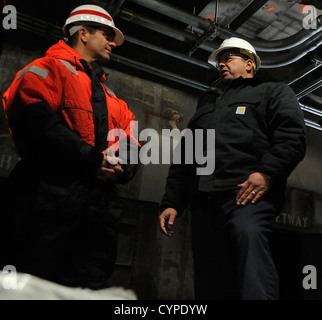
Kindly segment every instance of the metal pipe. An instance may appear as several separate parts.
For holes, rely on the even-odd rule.
[[[315,81],[307,87],[298,93],[296,95],[297,99],[300,99],[310,93],[316,90],[322,86],[322,77],[321,77]]]
[[[122,11],[121,18],[134,23],[142,26],[149,29],[168,36],[177,40],[184,42],[191,42],[196,41],[197,37],[190,33],[181,31],[172,27],[168,26],[164,24],[148,18],[133,12],[127,9],[123,9]]]
[[[165,35],[174,39],[185,42],[192,43],[197,41],[197,36],[189,32],[179,30],[170,26],[164,24],[160,22],[157,22],[148,18],[123,8],[121,18],[142,26],[149,29]],[[206,51],[212,52],[218,48],[218,45],[210,41],[206,41],[200,45],[200,48]]]
[[[111,60],[112,60],[125,65],[136,68],[136,69],[145,71],[150,73],[178,83],[206,92],[210,90],[210,87],[207,85],[187,78],[179,76],[173,73],[148,65],[142,63],[131,59],[127,58],[114,54],[111,56]]]
[[[308,102],[303,102],[310,105],[315,107],[315,106],[320,109],[321,109],[322,103],[322,97],[317,95],[313,93],[311,93],[305,96],[305,101],[307,101]]]
[[[300,71],[293,79],[288,81],[287,84],[290,85],[296,82],[304,77],[318,68],[322,66],[322,63],[317,61],[315,62],[303,70]]]
[[[317,48],[322,42],[321,35],[317,33],[314,37],[308,40],[303,48],[300,48],[292,52],[287,53],[283,55],[279,55],[278,60],[266,56],[262,57],[262,68],[271,68],[284,66],[298,60],[309,52]],[[41,20],[32,18],[27,15],[22,14],[18,12],[18,15],[21,19],[21,27],[24,29],[37,34],[42,34],[42,36],[46,36],[43,34],[50,31],[52,39],[57,40],[61,38],[61,30],[59,27],[51,25]],[[145,26],[150,26],[148,27],[153,28],[157,31],[160,32],[161,29],[166,28],[163,32],[167,35],[173,36],[178,32],[174,29],[171,30],[165,26],[161,26],[160,29],[160,24],[144,18],[134,15],[133,19],[141,19],[141,23]],[[211,51],[215,50],[219,46],[216,46],[213,42],[211,48],[205,43],[201,44],[200,48]],[[186,32],[187,33],[182,33],[183,39],[196,40],[195,36],[192,35]],[[25,21],[24,27],[22,21]],[[36,29],[32,26],[37,26]],[[179,57],[180,53],[176,56]],[[18,26],[19,24],[19,19],[18,20]]]
[[[42,36],[48,39],[48,35],[54,40],[56,40],[61,39],[62,35],[62,29],[57,26],[51,24],[42,20],[17,12],[17,23],[18,27],[22,29]]]
[[[311,127],[317,130],[322,131],[322,127],[317,123],[313,121],[307,119],[303,119],[305,120],[305,125],[309,127]]]
[[[132,12],[128,12],[123,10],[123,19],[127,15],[127,19],[129,19],[133,22],[142,26],[180,41],[189,42],[196,42],[197,38],[193,34],[173,28],[159,22],[157,22]],[[307,40],[306,45],[307,49],[305,50],[300,49],[285,53],[279,55],[277,59],[270,56],[262,57],[261,52],[257,52],[262,59],[262,64],[261,68],[268,68],[281,67],[289,64],[298,60],[311,51],[315,49],[318,45],[315,45],[310,48],[310,46],[314,40],[318,39],[319,41],[320,34],[316,34],[312,39]],[[207,41],[200,44],[200,49],[207,51],[212,52],[219,47],[213,42]],[[131,13],[130,19],[128,17]]]
[[[299,104],[302,110],[318,116],[322,118],[322,111],[312,107],[306,105],[299,102]]]
[[[212,23],[208,20],[202,18],[198,16],[194,15],[189,12],[186,12],[181,9],[176,8],[176,7],[162,1],[150,0],[130,0],[130,1],[157,12],[172,18],[176,20],[198,28],[204,30],[209,28]]]
[[[133,13],[132,20],[134,23],[138,23],[155,31],[177,39],[183,41],[197,41],[196,37],[191,34],[187,32],[183,32],[165,25],[156,22],[149,19]],[[268,68],[281,67],[289,64],[298,60],[311,51],[315,49],[318,45],[313,45],[311,48],[306,46],[307,50],[298,50],[283,54],[278,56],[278,60],[270,56],[262,57],[262,68]],[[198,44],[200,48],[207,51],[212,52],[218,48],[218,45],[209,41],[208,41]],[[305,44],[312,44],[312,40],[318,39],[322,34],[318,33],[312,38],[309,38]],[[154,0],[130,0],[134,2],[138,1],[141,3],[151,2],[152,6]],[[189,13],[193,20],[195,18],[201,19],[208,23],[205,19],[192,15]],[[164,13],[164,7],[168,8],[168,5],[163,4],[161,12]],[[250,39],[250,42],[252,42],[256,39]],[[260,52],[257,53],[261,56]],[[245,38],[244,36],[241,37]]]
[[[258,0],[254,1],[251,1],[249,5],[243,10],[242,10],[236,18],[234,18],[234,20],[230,22],[229,27],[230,29],[235,30],[236,30],[241,26],[249,19],[259,10],[269,1],[267,0]]]
[[[263,56],[259,54],[262,60],[262,68],[273,68],[285,66],[294,62],[298,60],[303,57],[310,52],[318,48],[322,43],[322,35],[320,34],[315,34],[312,38],[308,39],[304,44],[295,50],[282,54],[278,55],[278,58],[274,57],[273,59],[271,56],[263,55]]]
[[[216,0],[215,7],[215,21],[214,21],[216,25],[218,22],[218,18],[219,4],[219,0]]]
[[[322,31],[322,24],[321,17],[317,17],[317,22],[318,26],[316,30],[312,29],[303,29],[296,34],[287,38],[279,40],[273,40],[269,41],[249,38],[228,28],[216,25],[216,34],[219,38],[224,39],[234,36],[242,38],[248,41],[258,50],[264,52],[273,52],[287,50],[299,45]],[[210,21],[203,18],[184,11],[161,1],[151,0],[128,0],[140,5],[184,23],[194,26],[205,31],[213,29],[213,22]]]
[[[231,36],[240,37],[249,42],[253,45],[256,50],[263,52],[272,52],[281,51],[293,48],[302,44],[306,41],[310,39],[317,34],[321,34],[322,30],[321,17],[320,15],[317,19],[318,28],[314,29],[302,29],[295,34],[289,37],[283,39],[275,40],[262,40],[250,38],[244,35],[242,35],[233,31],[231,32]]]
[[[126,0],[116,0],[118,1],[114,1],[116,2],[113,6],[112,10],[110,10],[110,13],[113,18],[116,16],[118,16],[125,1]]]
[[[127,41],[135,44],[164,54],[187,62],[201,67],[207,69],[212,69],[212,67],[210,64],[194,58],[190,58],[186,55],[166,49],[156,46],[151,44],[132,37],[130,36],[125,36],[125,40]]]

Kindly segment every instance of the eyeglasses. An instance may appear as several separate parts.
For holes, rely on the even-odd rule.
[[[248,59],[242,56],[235,53],[226,53],[228,54],[224,54],[221,56],[220,57],[216,63],[216,67],[219,71],[220,69],[219,63],[227,63],[237,58],[241,58],[246,61],[248,60]]]
[[[107,29],[103,28],[105,29],[100,29],[100,30],[105,38],[106,38],[106,40],[110,42],[114,42],[115,36],[115,34],[113,30]]]

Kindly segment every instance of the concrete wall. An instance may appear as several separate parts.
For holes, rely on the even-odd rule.
[[[162,142],[162,135],[166,129],[170,130],[175,126],[180,130],[184,129],[187,125],[195,110],[197,105],[197,97],[176,89],[155,83],[148,80],[142,79],[116,71],[117,70],[105,69],[109,75],[107,85],[116,93],[118,97],[126,101],[130,109],[135,115],[138,122],[138,136],[144,130],[148,128],[158,134],[158,139],[149,143],[153,150],[159,150],[160,157],[159,164],[139,164],[137,175],[132,182],[124,186],[119,186],[124,197],[146,201],[159,202],[164,191],[165,181],[169,166],[170,165],[161,163],[161,151],[170,147]],[[176,123],[170,120],[174,114],[180,114],[180,122]],[[140,156],[145,154],[143,149]],[[141,140],[142,144],[146,142]]]

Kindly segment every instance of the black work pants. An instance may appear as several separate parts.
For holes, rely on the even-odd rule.
[[[277,199],[276,196],[265,195],[255,204],[250,203],[245,206],[236,206],[236,192],[219,192],[210,194],[204,193],[198,195],[198,205],[192,208],[192,239],[195,270],[195,299],[219,299],[226,300],[231,299],[254,300],[275,300],[279,298],[278,276],[271,253],[269,243],[269,237],[271,230],[271,222],[280,208],[282,199]]]
[[[117,252],[117,242],[120,212],[121,210],[118,192],[114,184],[108,184],[98,181],[82,181],[67,179],[58,176],[44,179],[36,179],[31,170],[14,171],[7,184],[6,193],[1,219],[4,231],[0,235],[3,246],[0,257],[0,270],[7,265],[12,265],[16,268],[17,272],[28,273],[53,282],[67,286],[89,288],[94,290],[107,288],[109,278],[114,269]]]

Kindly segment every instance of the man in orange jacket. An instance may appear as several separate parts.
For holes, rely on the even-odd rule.
[[[113,129],[121,129],[125,134],[128,147],[140,145],[135,138],[131,122],[135,118],[126,103],[114,95],[104,84],[106,76],[99,64],[108,62],[113,49],[124,42],[124,37],[107,11],[96,5],[83,5],[74,9],[67,19],[63,29],[67,42],[61,40],[47,51],[45,57],[37,59],[18,72],[12,84],[3,96],[3,103],[10,131],[21,159],[9,177],[4,199],[5,239],[6,247],[1,259],[1,266],[14,265],[18,272],[29,273],[65,285],[100,289],[108,286],[108,279],[113,270],[117,252],[117,234],[120,212],[116,183],[126,183],[135,175],[135,167],[116,156],[108,156],[109,150],[113,148],[113,141],[108,141],[108,134]]]

